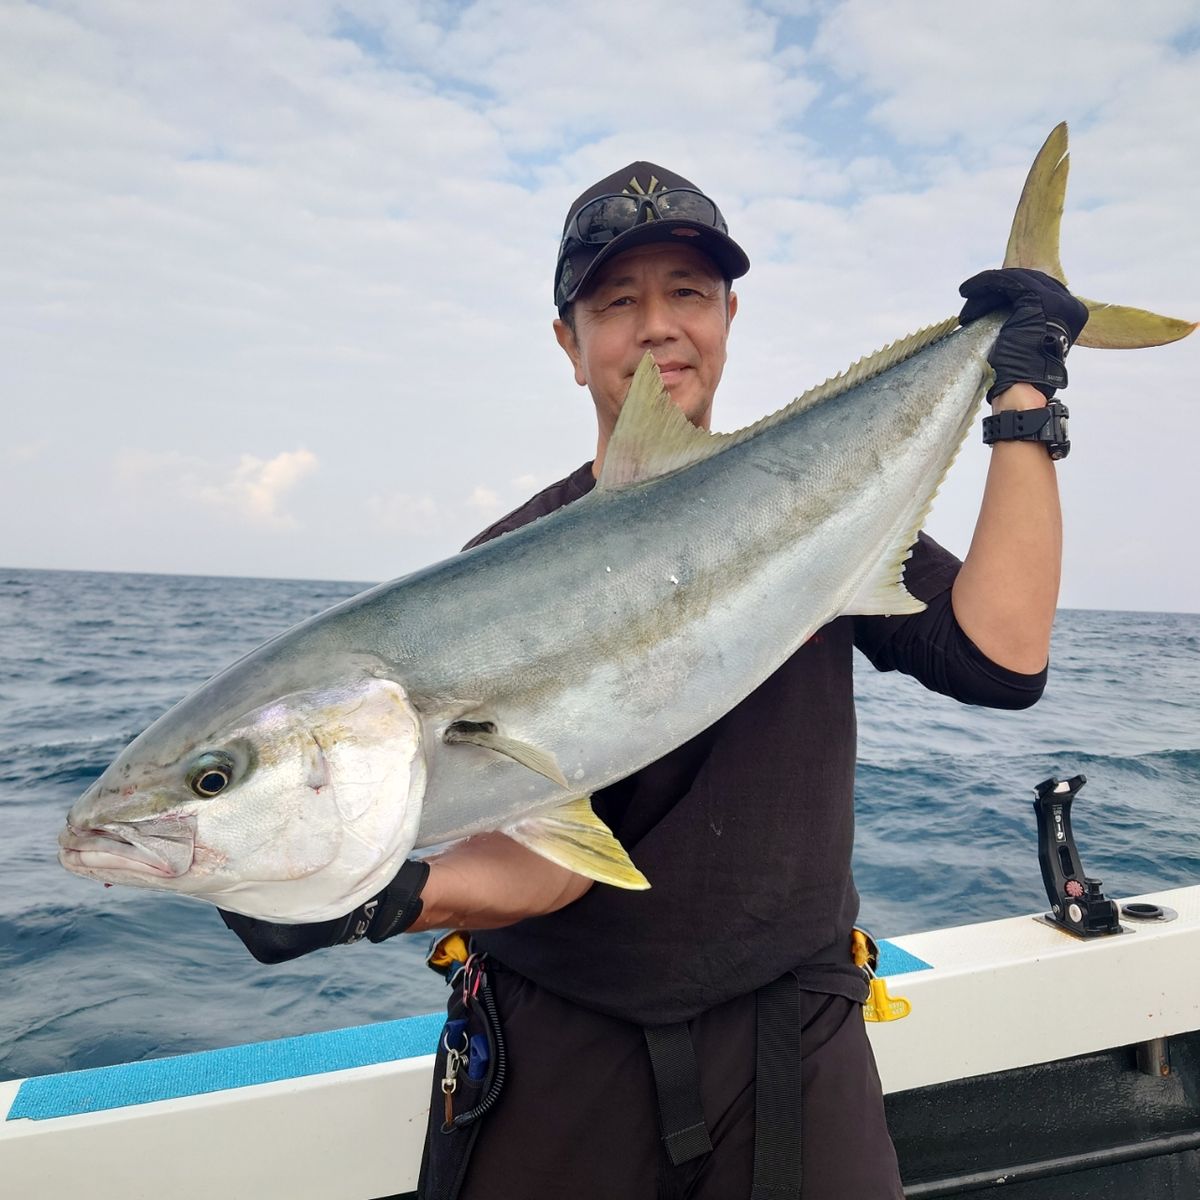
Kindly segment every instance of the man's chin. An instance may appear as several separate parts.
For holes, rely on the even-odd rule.
[[[691,423],[705,429],[709,428],[712,408],[712,399],[704,395],[694,377],[684,377],[675,387],[667,387],[668,394],[673,404],[680,409]]]

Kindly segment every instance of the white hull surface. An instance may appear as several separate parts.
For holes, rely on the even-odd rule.
[[[0,1084],[0,1195],[20,1200],[86,1195],[92,1200],[211,1200],[214,1196],[260,1200],[365,1200],[404,1193],[415,1187],[427,1112],[433,1047],[442,1018],[432,1016],[145,1062]],[[911,1016],[868,1027],[886,1092],[896,1094],[1200,1030],[1200,886],[1132,899],[1177,911],[1174,922],[1124,923],[1131,933],[1083,942],[1027,916],[900,937],[884,944],[883,969],[891,994],[911,1001]]]

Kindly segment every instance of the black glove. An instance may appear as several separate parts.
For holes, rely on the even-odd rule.
[[[290,960],[319,949],[357,941],[365,936],[375,944],[408,929],[422,912],[420,893],[431,870],[426,862],[408,859],[390,883],[374,897],[345,916],[321,922],[295,925],[278,924],[218,909],[223,921],[243,942],[254,958],[260,962],[273,965]]]
[[[1005,268],[980,272],[960,285],[960,294],[967,299],[958,319],[963,326],[999,308],[1012,307],[1012,314],[1002,327],[988,359],[997,377],[988,394],[988,400],[1017,382],[1030,383],[1048,398],[1068,383],[1064,359],[1088,320],[1088,308],[1051,276],[1040,271],[1021,268]]]

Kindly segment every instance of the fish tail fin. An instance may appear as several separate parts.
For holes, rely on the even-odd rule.
[[[1059,258],[1059,242],[1069,166],[1068,136],[1067,125],[1063,121],[1052,131],[1037,154],[1028,174],[1013,220],[1003,266],[1041,270],[1066,285],[1066,277]]]
[[[1036,157],[1028,175],[1014,218],[1003,266],[1041,270],[1066,285],[1067,281],[1059,256],[1059,239],[1069,165],[1067,125],[1064,121],[1052,131]],[[1129,349],[1162,345],[1184,338],[1198,327],[1194,323],[1130,307],[1089,300],[1079,297],[1089,308],[1089,321],[1075,344],[1095,348]]]

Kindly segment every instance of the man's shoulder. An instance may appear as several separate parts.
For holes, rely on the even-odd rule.
[[[595,480],[592,471],[592,463],[588,462],[565,477],[549,485],[519,506],[474,537],[464,547],[465,551],[507,533],[511,532],[580,498],[594,487]]]

